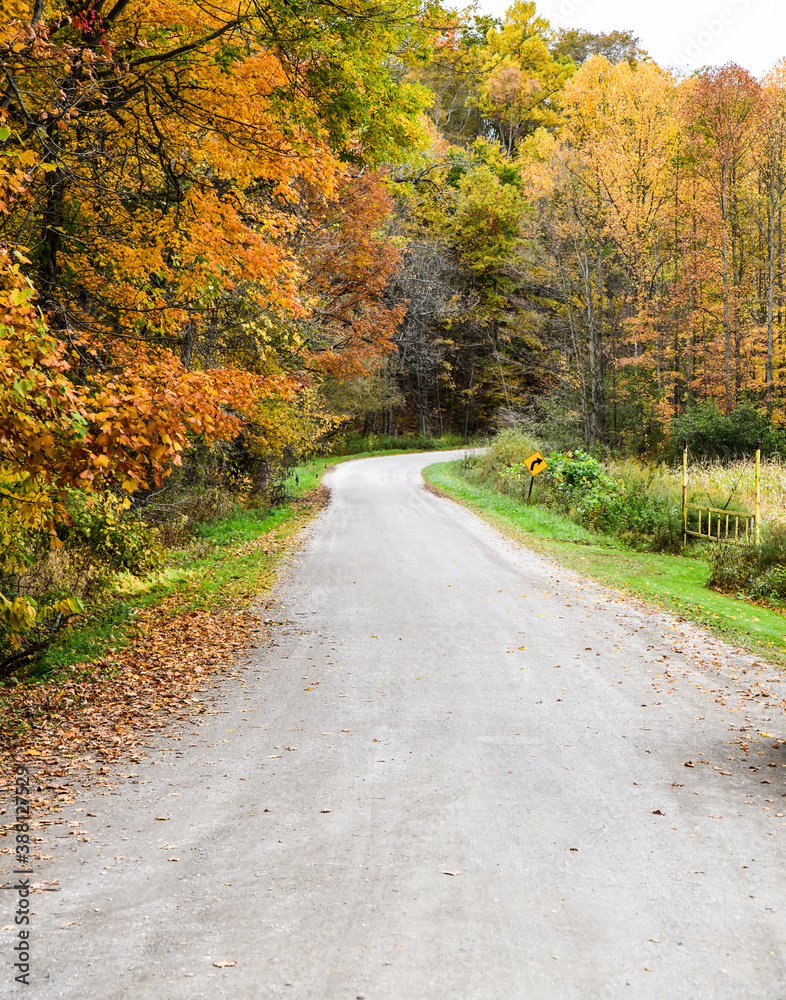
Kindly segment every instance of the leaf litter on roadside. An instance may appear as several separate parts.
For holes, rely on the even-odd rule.
[[[91,772],[104,784],[112,770],[107,766],[129,751],[139,761],[151,736],[173,721],[210,713],[210,696],[204,694],[211,678],[232,665],[243,651],[258,645],[268,630],[262,617],[244,610],[221,615],[207,610],[171,612],[172,600],[138,612],[129,644],[96,661],[68,666],[57,676],[42,683],[21,685],[8,697],[0,722],[0,761],[6,776],[12,773],[11,762],[24,755],[35,760],[36,789],[32,803],[36,812],[46,803],[69,800],[69,783],[78,777],[83,782]]]

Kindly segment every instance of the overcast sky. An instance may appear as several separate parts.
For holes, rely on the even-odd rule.
[[[705,65],[720,65],[733,60],[760,77],[786,54],[786,0],[650,0],[646,3],[624,0],[538,0],[538,13],[547,18],[554,28],[580,27],[595,32],[630,29],[639,37],[642,45],[660,65],[689,71]],[[480,12],[502,17],[511,0],[479,0]]]

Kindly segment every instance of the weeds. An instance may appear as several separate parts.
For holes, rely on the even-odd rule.
[[[713,546],[710,552],[710,575],[709,586],[719,591],[750,596],[756,599],[780,602],[786,601],[786,524],[768,525],[759,548],[721,545]]]

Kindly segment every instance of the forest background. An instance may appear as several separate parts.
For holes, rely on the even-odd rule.
[[[556,445],[663,459],[688,438],[695,451],[743,454],[759,439],[771,454],[783,449],[786,304],[783,217],[786,152],[786,60],[760,81],[734,63],[678,78],[649,59],[631,32],[556,31],[524,0],[512,4],[503,21],[405,0],[207,3],[196,0],[5,0],[0,33],[0,600],[0,645],[8,652],[45,643],[120,571],[143,572],[160,560],[160,545],[190,518],[217,512],[227,494],[271,500],[282,468],[355,432],[452,440],[521,426]]]

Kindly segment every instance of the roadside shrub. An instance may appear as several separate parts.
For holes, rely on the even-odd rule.
[[[127,507],[126,502],[113,494],[95,495],[71,489],[67,495],[66,508],[71,523],[62,525],[57,530],[66,552],[85,552],[93,562],[100,565],[98,572],[103,575],[124,571],[137,574],[158,567],[162,560],[161,551],[153,533],[138,512]]]
[[[144,500],[144,505],[139,506],[139,512],[145,523],[154,531],[157,542],[164,548],[172,548],[184,543],[192,536],[197,526],[228,515],[237,507],[238,497],[223,487],[167,483],[166,489],[159,491]]]
[[[762,543],[758,549],[751,546],[713,546],[710,552],[710,578],[707,586],[723,592],[734,593],[759,599],[786,601],[786,526],[779,524],[766,526]]]
[[[757,553],[753,548],[718,544],[712,547],[709,552],[710,572],[708,586],[721,592],[739,594],[749,594],[758,573],[758,564]]]
[[[598,460],[581,450],[562,453],[552,452],[548,458],[547,481],[549,499],[553,505],[562,507],[573,520],[593,530],[607,531],[614,530],[620,523],[622,484],[612,479]]]
[[[584,451],[549,454],[543,502],[560,507],[574,520],[590,529],[618,536],[632,546],[665,551],[679,551],[682,541],[681,494],[677,494],[668,475],[633,462],[604,464]]]
[[[41,535],[31,543],[28,567],[9,582],[15,592],[38,601],[75,596],[81,601],[97,599],[109,586],[116,574],[123,572],[139,574],[158,567],[162,560],[162,552],[153,532],[138,513],[128,509],[120,498],[111,494],[92,494],[73,489],[67,491],[65,498],[66,519],[61,520],[56,526],[57,547],[53,547],[48,536]]]
[[[524,485],[529,482],[529,474],[524,465],[524,460],[536,451],[544,452],[546,447],[543,441],[531,434],[519,429],[509,429],[501,432],[494,438],[488,450],[479,455],[468,456],[465,464],[469,480],[486,485],[510,496],[520,496]]]
[[[118,573],[127,572],[138,574],[159,567],[163,555],[154,534],[138,513],[128,509],[125,502],[113,494],[93,494],[70,488],[65,493],[53,534],[43,528],[16,535],[14,542],[18,548],[15,569],[8,565],[0,580],[0,664],[11,665],[27,655],[26,650],[37,652],[46,646],[70,617],[80,614],[104,596]]]
[[[786,566],[772,566],[758,574],[752,583],[750,590],[753,597],[782,601],[786,601]]]

